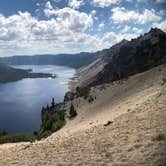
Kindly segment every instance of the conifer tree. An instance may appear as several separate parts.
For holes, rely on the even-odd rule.
[[[42,113],[45,109],[44,106],[43,108],[42,106]]]
[[[52,99],[52,102],[51,103],[53,109],[55,106],[55,102],[53,97]]]
[[[75,109],[73,104],[71,104],[70,109],[70,113],[69,111],[70,115],[70,118],[72,118],[78,115],[77,114],[77,113]]]

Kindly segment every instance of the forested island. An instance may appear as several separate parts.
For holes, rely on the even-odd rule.
[[[48,77],[53,78],[57,77],[56,76],[52,74],[48,73],[33,73],[31,69],[27,70],[22,69],[18,69],[8,66],[4,64],[0,63],[0,83],[4,83],[16,81],[26,78],[50,78]]]

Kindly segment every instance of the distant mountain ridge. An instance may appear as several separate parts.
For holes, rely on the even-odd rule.
[[[44,55],[24,56],[20,56],[4,57],[0,57],[0,63],[3,63],[9,65],[55,65],[72,67],[77,69],[78,68],[89,65],[91,63],[99,57],[99,55],[95,53],[89,53],[81,52],[83,53],[75,54],[64,54],[52,55],[48,54]]]

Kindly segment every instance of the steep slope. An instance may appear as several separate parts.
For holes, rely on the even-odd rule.
[[[85,67],[81,68],[78,70],[77,71],[76,75],[77,81],[77,85],[81,86],[85,86],[92,82],[92,79],[100,72],[104,69],[104,67],[107,63],[100,58],[96,60],[89,65]]]
[[[107,53],[100,59],[104,62],[103,68],[99,68],[101,69],[99,71],[97,67],[94,66],[97,64],[92,65],[95,67],[90,67],[93,69],[88,71],[85,76],[89,73],[95,73],[94,75],[90,74],[92,78],[88,78],[86,82],[86,77],[84,77],[84,70],[86,71],[86,69],[82,70],[79,75],[79,78],[78,85],[82,85],[82,82],[87,85],[99,85],[99,84],[117,80],[145,71],[154,67],[155,66],[162,64],[166,62],[166,34],[160,30],[156,28],[154,29],[152,28],[149,32],[137,38],[130,41],[123,41],[107,50]],[[93,72],[95,71],[95,68],[97,72]]]
[[[159,165],[164,166],[166,162],[165,158],[166,154],[166,71],[166,65],[161,65],[163,66],[156,67],[146,72],[132,76],[125,80],[118,81],[108,84],[97,86],[92,88],[91,95],[97,97],[95,101],[90,104],[86,100],[79,98],[75,99],[74,102],[75,107],[77,107],[78,117],[72,121],[68,121],[66,126],[56,133],[44,140],[33,143],[26,143],[2,145],[0,147],[0,161],[1,165],[44,165],[107,165],[111,166],[128,165],[137,166],[141,165],[146,166],[154,166]],[[107,126],[102,125],[108,122],[108,120],[114,122]]]
[[[101,51],[95,52],[99,55],[97,59],[87,66],[84,66],[77,71],[77,86],[85,86],[90,84],[96,80],[96,76],[101,72],[102,72],[107,64],[111,61],[112,61],[113,55],[119,54],[118,53],[120,48],[128,42],[127,40],[122,40],[121,42],[116,44],[110,48],[109,49],[105,49]]]

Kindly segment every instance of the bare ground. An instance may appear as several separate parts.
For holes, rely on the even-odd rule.
[[[96,166],[100,165],[117,166],[143,166],[166,166],[166,79],[166,66],[162,65],[147,72],[131,77],[127,80],[120,81],[93,88],[92,93],[93,97],[96,96],[96,100],[91,104],[81,99],[75,100],[75,106],[78,106],[78,117],[72,121],[68,121],[66,126],[56,133],[44,140],[33,143],[8,144],[0,145],[0,166],[16,165],[21,166],[38,166],[75,165]],[[114,122],[107,126],[102,125],[108,122],[108,120]],[[157,139],[159,135],[163,135],[162,139]]]

